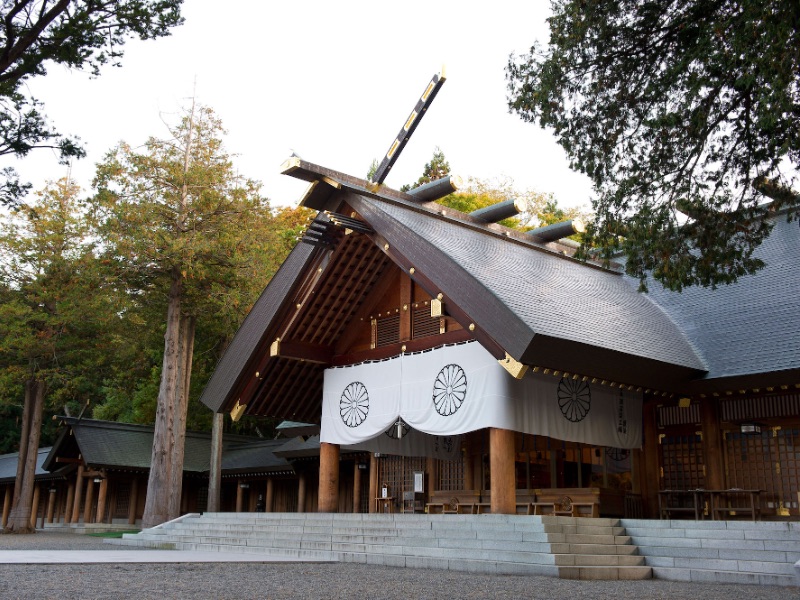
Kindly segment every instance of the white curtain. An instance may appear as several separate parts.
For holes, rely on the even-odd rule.
[[[489,427],[547,436],[557,439],[618,448],[641,447],[642,394],[584,382],[580,379],[562,378],[528,372],[521,380],[513,379],[477,341],[353,366],[327,369],[325,373],[320,441],[345,445],[360,444],[364,450],[391,452],[377,447],[396,436],[396,424],[399,418],[410,429],[442,439]],[[403,451],[395,454],[414,454],[414,439],[420,455],[431,456],[430,449],[435,439],[423,442],[424,436],[414,435],[402,442]]]

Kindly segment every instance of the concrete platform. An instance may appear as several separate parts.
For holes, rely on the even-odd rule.
[[[138,550],[128,551],[124,550],[114,551],[92,550],[12,550],[8,551],[0,551],[0,564],[62,564],[79,563],[83,564],[120,563],[240,563],[314,563],[337,562],[312,558],[301,558],[265,553],[253,554],[222,552],[185,551],[177,550]]]

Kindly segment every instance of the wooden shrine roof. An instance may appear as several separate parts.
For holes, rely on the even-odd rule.
[[[365,357],[342,355],[342,338],[372,296],[381,292],[387,270],[401,270],[433,297],[441,292],[446,311],[462,324],[461,339],[474,338],[499,359],[506,354],[523,364],[681,394],[700,389],[710,378],[736,375],[722,366],[742,347],[725,346],[725,336],[735,332],[740,338],[749,326],[742,318],[716,329],[714,345],[703,344],[703,327],[715,328],[716,323],[701,323],[703,310],[717,302],[710,290],[699,290],[692,323],[684,318],[680,308],[682,295],[665,292],[640,294],[636,282],[616,272],[572,259],[516,231],[485,222],[434,203],[419,203],[410,195],[295,159],[287,163],[283,172],[311,183],[302,204],[318,210],[344,214],[364,225],[348,235],[329,226],[323,237],[327,245],[298,244],[257,302],[218,365],[200,400],[215,411],[230,411],[237,402],[247,405],[246,413],[319,424],[324,367],[333,364],[349,364]],[[798,336],[782,333],[778,368],[796,369]],[[758,293],[758,280],[745,278],[734,296]],[[750,359],[743,369],[761,369],[765,367]],[[329,220],[322,211],[316,221],[322,228]],[[270,347],[279,338],[280,351],[271,356]],[[759,281],[775,280],[778,275],[771,274]],[[408,351],[420,350],[410,341]]]

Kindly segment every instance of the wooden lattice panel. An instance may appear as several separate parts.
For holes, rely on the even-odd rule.
[[[660,463],[663,470],[663,475],[661,481],[661,489],[668,490],[684,490],[705,488],[705,471],[701,436],[695,433],[687,434],[666,435],[661,439],[660,450],[661,458]]]

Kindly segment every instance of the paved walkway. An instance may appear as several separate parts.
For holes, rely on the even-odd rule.
[[[96,550],[0,550],[0,564],[68,564],[72,563],[89,564],[158,563],[309,563],[335,562],[315,559],[305,559],[275,555],[262,554],[208,552],[168,550],[118,550],[112,551]]]
[[[249,556],[245,554],[209,553],[140,549],[103,543],[101,538],[65,533],[40,532],[34,535],[0,535],[0,598],[27,600],[109,600],[140,600],[193,599],[348,600],[379,597],[384,600],[476,600],[516,598],[528,600],[710,600],[729,600],[746,597],[750,600],[798,600],[798,589],[767,586],[738,586],[718,584],[699,584],[656,580],[636,581],[579,581],[533,576],[499,576],[427,569],[402,569],[373,565],[342,563],[306,564],[280,557]],[[202,562],[188,562],[190,554]],[[127,556],[131,562],[122,561]]]

